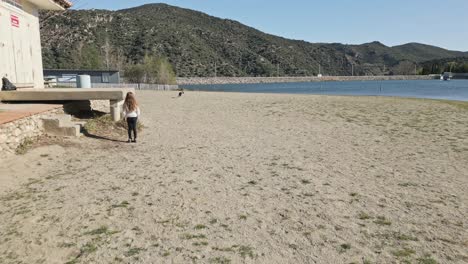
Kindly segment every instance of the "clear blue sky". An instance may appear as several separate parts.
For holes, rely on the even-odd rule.
[[[137,6],[147,3],[155,3],[160,2],[201,11],[213,16],[232,19],[271,34],[313,42],[336,42],[352,44],[359,44],[376,40],[390,46],[411,42],[419,42],[438,46],[454,50],[468,51],[468,0],[319,0],[197,0],[179,0],[159,1],[137,0],[76,0],[76,8],[89,9],[93,8],[114,10]]]

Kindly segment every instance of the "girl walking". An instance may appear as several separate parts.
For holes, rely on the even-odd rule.
[[[132,92],[128,92],[123,106],[123,115],[127,122],[128,126],[128,143],[132,142],[136,144],[137,134],[137,124],[138,118],[140,115],[140,110],[134,94]],[[133,139],[132,136],[132,131],[133,133]]]

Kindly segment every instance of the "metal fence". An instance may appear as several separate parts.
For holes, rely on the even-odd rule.
[[[136,90],[150,90],[167,91],[171,91],[178,90],[179,89],[178,85],[170,85],[150,84],[140,84],[124,83],[118,84],[98,83],[93,83],[92,86],[94,88],[133,88]]]
[[[180,86],[176,85],[168,85],[152,84],[148,84],[122,83],[118,84],[108,83],[92,83],[92,88],[133,88],[136,90],[146,90],[167,91],[171,91],[178,90]],[[67,88],[76,88],[76,82],[58,82],[56,86],[56,87]]]

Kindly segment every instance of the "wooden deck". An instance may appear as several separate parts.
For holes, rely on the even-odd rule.
[[[116,121],[120,120],[120,107],[128,92],[135,92],[134,88],[50,88],[48,89],[23,89],[15,91],[6,91],[0,92],[0,101],[5,102],[53,102],[76,101],[101,100],[110,100],[110,110],[113,120]]]
[[[15,91],[6,91],[0,92],[0,101],[6,101],[10,102],[19,101],[71,101],[94,100],[104,100],[119,101],[124,100],[127,93],[131,91],[134,92],[134,89],[128,88],[92,88],[88,89],[80,88],[50,88],[46,89],[23,89]]]

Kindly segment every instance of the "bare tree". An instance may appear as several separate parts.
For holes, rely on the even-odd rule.
[[[58,17],[67,18],[67,13],[69,13],[71,9],[64,9],[66,10],[58,11],[43,11],[41,14],[41,18],[39,22],[40,31],[47,27],[52,27],[53,25],[49,22],[53,21],[53,19]],[[59,41],[57,40],[67,39],[74,34],[79,33],[77,32],[81,29],[77,28],[71,28],[73,29],[69,30],[64,34],[54,34],[50,37],[46,39],[43,39],[44,43],[53,43]],[[87,5],[87,3],[81,0],[74,0],[74,6],[78,9],[82,8]]]
[[[410,61],[401,61],[394,69],[394,73],[397,75],[411,75],[415,74],[415,63]]]
[[[40,29],[42,29],[46,26],[47,26],[49,21],[53,18],[59,16],[63,16],[71,9],[66,9],[62,11],[45,11],[42,16],[40,23]],[[83,3],[83,1],[79,0],[74,0],[74,6],[77,6],[78,9],[83,7],[86,6],[87,3]]]
[[[104,51],[104,55],[105,63],[107,69],[110,69],[111,61],[112,46],[110,45],[108,36],[107,35],[105,39],[105,43],[102,47],[103,51]]]

